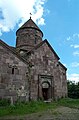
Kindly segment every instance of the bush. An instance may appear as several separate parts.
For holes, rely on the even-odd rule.
[[[0,99],[0,107],[7,106],[11,105],[10,104],[10,100],[8,99]]]

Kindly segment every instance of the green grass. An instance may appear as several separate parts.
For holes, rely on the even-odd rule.
[[[30,102],[28,102],[24,104],[24,103],[17,104],[13,106],[9,106],[3,107],[0,108],[0,116],[13,115],[20,115],[29,114],[37,112],[40,112],[48,109],[52,109],[56,108],[56,104],[54,103],[45,103],[41,101],[37,102],[39,101],[36,102],[32,101]]]
[[[45,103],[41,101],[34,102],[34,101],[23,103],[19,103],[13,106],[8,105],[10,106],[6,106],[0,107],[0,116],[6,116],[9,115],[7,116],[14,115],[21,115],[34,113],[39,112],[40,112],[50,109],[48,110],[53,110],[60,106],[64,106],[72,108],[77,108],[78,110],[79,106],[79,99],[62,99],[56,102],[46,103]]]
[[[79,109],[79,99],[75,99],[67,98],[66,99],[62,99],[58,101],[58,103],[61,107],[62,106],[73,108]]]

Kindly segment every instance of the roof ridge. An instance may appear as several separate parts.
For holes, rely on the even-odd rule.
[[[36,27],[36,28],[40,29],[35,23],[32,19],[30,19],[24,23],[21,27],[24,27],[28,22],[32,22]]]
[[[34,52],[32,51],[38,48],[43,44],[46,42],[50,48],[54,53],[57,57],[59,59],[60,59],[56,52],[54,50],[51,46],[47,40],[46,38],[45,40],[36,45],[34,48],[27,52],[28,55],[30,52]]]
[[[34,52],[32,51],[40,47],[45,41],[43,41],[38,44],[32,49],[27,52],[27,54],[31,52]]]
[[[59,60],[59,64],[67,70],[66,66],[64,66]]]
[[[17,53],[16,51],[11,48],[11,46],[10,46],[4,42],[0,39],[0,45],[1,43],[3,47],[4,46],[8,49],[14,54],[21,60],[26,63],[28,62],[22,57],[18,54]]]

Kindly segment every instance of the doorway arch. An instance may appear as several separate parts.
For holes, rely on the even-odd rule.
[[[53,76],[49,75],[38,75],[38,97],[39,101],[40,99],[48,101],[49,100],[55,99],[54,98],[54,83]],[[44,93],[46,96],[47,97],[44,97]]]
[[[46,81],[45,80],[42,84],[42,95],[44,100],[48,100],[50,97],[49,93],[50,89],[50,83]]]

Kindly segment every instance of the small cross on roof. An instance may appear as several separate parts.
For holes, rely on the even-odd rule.
[[[30,13],[30,18],[31,20],[32,13]]]

